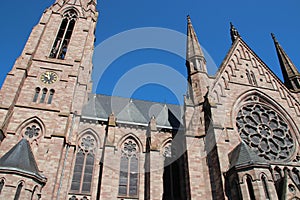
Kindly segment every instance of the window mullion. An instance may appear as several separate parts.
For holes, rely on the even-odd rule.
[[[131,168],[130,170],[131,157],[128,157],[128,161],[127,176],[127,194],[125,195],[130,196],[129,194],[130,188],[130,176],[131,170],[130,172]]]
[[[68,21],[68,22],[64,31],[64,33],[61,40],[58,50],[56,57],[57,58],[59,58],[61,51],[62,46],[64,42],[66,35],[70,22],[69,18]]]
[[[85,151],[85,153],[84,160],[82,168],[82,172],[80,182],[80,189],[79,187],[80,194],[82,192],[82,188],[84,176],[86,164],[87,155]]]

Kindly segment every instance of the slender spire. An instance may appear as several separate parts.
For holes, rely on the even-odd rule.
[[[272,32],[271,34],[272,38],[274,42],[280,65],[284,80],[284,84],[285,84],[287,88],[296,91],[300,91],[300,75],[296,67],[283,49],[280,45],[275,36]]]
[[[196,34],[192,24],[190,16],[187,16],[187,41],[186,64],[188,75],[188,81],[189,83],[187,97],[188,100],[192,100],[193,103],[196,104],[200,103],[204,101],[203,97],[206,91],[206,87],[208,84],[208,76],[205,57],[200,45]]]
[[[240,37],[240,34],[239,33],[232,23],[231,21],[230,24],[230,32],[232,43],[238,38]]]
[[[200,45],[198,41],[198,39],[192,24],[190,16],[188,14],[187,19],[188,23],[187,32],[187,53],[186,58],[189,63],[189,65],[193,65],[193,69],[190,70],[192,71],[198,71],[207,72],[206,67],[206,61],[202,50]]]

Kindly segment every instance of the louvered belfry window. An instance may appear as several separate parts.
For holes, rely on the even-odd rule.
[[[137,143],[132,139],[128,139],[123,143],[122,148],[122,152],[120,162],[120,167],[119,188],[119,192],[118,192],[120,197],[137,197],[138,195],[138,178],[139,178],[138,174],[139,166],[138,161],[139,163],[138,155],[139,151]]]
[[[94,164],[94,160],[95,156],[94,153],[96,146],[95,138],[90,135],[85,135],[87,136],[82,137],[79,143],[76,157],[74,170],[73,174],[73,178],[71,186],[71,190],[72,192],[83,193],[90,193],[91,191],[91,187],[93,174]]]
[[[55,41],[51,50],[50,57],[51,58],[65,59],[65,58],[70,40],[72,35],[75,24],[78,17],[76,12],[73,10],[69,10],[63,15],[63,19]]]

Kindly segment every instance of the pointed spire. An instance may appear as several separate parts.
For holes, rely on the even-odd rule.
[[[193,69],[191,70],[198,71],[207,72],[206,67],[206,61],[202,50],[200,45],[198,41],[198,39],[192,24],[190,16],[188,14],[187,19],[188,23],[187,32],[187,53],[186,58],[189,63],[189,65],[193,64]]]
[[[232,23],[231,21],[230,24],[230,32],[232,43],[238,38],[240,37],[240,34],[239,33]]]
[[[208,81],[208,76],[205,57],[200,45],[196,34],[192,24],[190,16],[187,16],[187,34],[186,63],[188,78],[189,85],[188,86],[187,97],[192,100],[193,104],[197,104],[203,101],[203,94],[204,96],[203,88],[204,88],[209,84]]]
[[[274,42],[278,58],[282,72],[284,80],[284,84],[285,84],[287,88],[296,91],[300,91],[300,75],[296,67],[283,49],[280,45],[278,41],[273,33],[271,33],[272,38]]]

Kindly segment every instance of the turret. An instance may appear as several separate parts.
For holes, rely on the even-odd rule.
[[[200,45],[196,34],[191,21],[190,16],[188,16],[187,19],[188,23],[187,30],[187,45],[186,60],[186,64],[188,75],[188,81],[189,85],[188,94],[188,99],[192,100],[193,103],[196,104],[203,102],[203,97],[207,91],[207,87],[208,85],[207,81],[208,77],[207,72],[206,62],[204,54]]]

